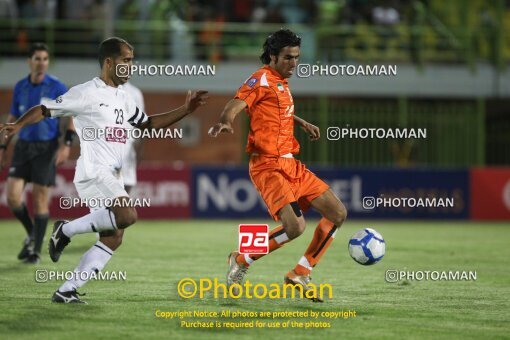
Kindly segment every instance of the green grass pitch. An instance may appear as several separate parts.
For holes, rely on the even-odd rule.
[[[264,338],[313,339],[367,338],[376,339],[414,338],[447,339],[475,339],[508,338],[510,279],[508,266],[510,231],[509,225],[471,222],[407,222],[349,221],[340,229],[334,242],[312,274],[314,283],[329,283],[334,287],[332,300],[319,304],[297,299],[264,300],[250,299],[216,299],[209,293],[202,299],[183,299],[178,296],[176,289],[179,280],[185,278],[217,278],[223,283],[226,269],[226,255],[236,246],[238,221],[141,221],[127,230],[123,244],[105,269],[109,271],[127,271],[127,281],[94,281],[81,288],[89,305],[57,305],[50,302],[51,295],[61,282],[35,283],[35,269],[72,270],[82,254],[96,240],[94,235],[77,235],[66,249],[58,264],[53,264],[45,251],[42,262],[37,266],[27,266],[15,259],[23,237],[22,227],[14,221],[2,221],[0,225],[0,337],[7,339],[23,338],[58,339],[122,338],[218,339],[260,339]],[[329,320],[331,327],[320,329],[287,328],[283,329],[258,328],[248,329],[184,329],[178,319],[162,319],[155,316],[156,310],[167,311],[309,311],[356,311],[356,318]],[[311,238],[316,221],[310,221],[304,235],[256,263],[250,268],[247,278],[253,283],[280,283],[285,273],[295,265]],[[365,267],[357,264],[348,256],[347,245],[349,237],[362,227],[371,227],[382,233],[387,243],[386,255],[379,264]],[[385,283],[385,271],[389,269],[416,271],[421,270],[465,270],[477,272],[477,281],[406,281],[399,283]],[[263,322],[285,322],[290,318],[258,318]],[[212,321],[250,321],[254,318],[231,320],[217,319]]]

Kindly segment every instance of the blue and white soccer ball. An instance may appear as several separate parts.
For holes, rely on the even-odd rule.
[[[385,253],[385,242],[381,234],[370,228],[366,228],[359,231],[351,237],[348,246],[350,255],[357,263],[364,265],[371,265],[381,260]]]

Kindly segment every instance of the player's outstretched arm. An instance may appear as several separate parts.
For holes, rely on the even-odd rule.
[[[12,136],[8,138],[2,136],[0,139],[0,145],[2,145],[5,149],[8,146],[12,138]],[[6,124],[13,123],[16,121],[16,117],[13,114],[9,113],[6,122]],[[3,135],[3,133],[0,133],[0,135]]]
[[[195,111],[199,107],[206,104],[207,95],[208,91],[198,90],[200,91],[188,91],[185,103],[184,105],[174,110],[164,113],[154,115],[150,116],[148,121],[140,126],[141,129],[151,128],[154,129],[159,129],[166,128],[177,122],[189,114]]]
[[[320,128],[314,125],[295,115],[294,114],[294,119],[295,123],[301,127],[309,136],[311,141],[315,141],[319,139],[320,137]]]
[[[4,169],[7,164],[7,160],[5,156],[7,148],[12,138],[12,136],[7,138],[2,137],[3,133],[0,133],[0,172]],[[16,121],[16,117],[12,114],[10,113],[7,118],[6,123],[12,123]]]
[[[9,139],[16,134],[19,130],[25,126],[38,123],[44,119],[44,118],[49,117],[49,111],[42,105],[38,105],[31,108],[24,114],[14,123],[10,123],[0,124],[0,133],[5,131],[4,139]]]
[[[245,101],[238,99],[231,99],[226,105],[220,117],[220,122],[211,127],[208,132],[209,136],[213,137],[217,137],[219,133],[234,133],[232,126],[234,120],[238,113],[239,113],[247,107],[247,105]]]

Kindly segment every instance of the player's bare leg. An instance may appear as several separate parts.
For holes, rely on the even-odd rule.
[[[312,240],[307,250],[297,266],[296,265],[295,271],[301,274],[309,274],[312,268],[317,264],[332,242],[338,230],[347,218],[347,211],[344,205],[339,198],[335,195],[331,189],[329,189],[311,202],[311,204],[323,217],[320,221],[317,227]]]
[[[296,238],[304,232],[305,228],[305,221],[296,201],[285,205],[278,213],[279,217],[283,224],[270,231],[269,236],[269,254],[277,249],[278,249],[291,240]],[[241,284],[250,264],[268,254],[254,254],[250,255],[246,254],[240,254],[235,251],[229,255],[228,260],[229,268],[227,274],[227,285],[229,286],[236,283]],[[236,289],[233,294],[238,294]]]
[[[341,201],[335,195],[330,189],[311,201],[311,205],[322,214],[323,217],[316,228],[313,238],[305,253],[301,258],[295,268],[286,275],[286,280],[301,281],[305,284],[311,281],[310,274],[312,270],[326,251],[333,240],[336,233],[347,217],[347,211]]]
[[[124,229],[118,229],[118,230],[107,232],[100,233],[100,236],[99,241],[101,242],[113,251],[117,250],[120,246],[122,243],[124,231]]]
[[[333,240],[337,230],[345,220],[347,215],[346,209],[340,200],[335,196],[333,192],[329,189],[317,198],[311,201],[311,205],[323,215],[323,217],[316,228],[313,238],[308,248],[305,253],[301,258],[295,268],[285,275],[285,282],[302,285],[305,290],[311,280],[310,274],[312,269],[319,261]],[[313,301],[318,302],[323,302],[318,298],[314,298]]]
[[[83,255],[74,271],[76,273],[71,280],[67,280],[53,295],[52,301],[59,303],[79,303],[83,302],[78,296],[77,289],[85,285],[89,278],[103,270],[103,269],[112,257],[114,251],[121,245],[124,231],[124,229],[136,222],[137,214],[134,208],[127,206],[128,197],[121,197],[119,202],[109,209],[109,218],[112,218],[111,225],[115,224],[115,228],[106,229],[106,227],[100,227],[102,224],[96,224],[95,229],[101,228],[99,240]],[[93,213],[81,218],[85,218]]]
[[[22,260],[28,258],[33,248],[33,231],[34,227],[27,208],[22,199],[25,182],[22,178],[8,177],[7,182],[7,202],[9,207],[17,219],[21,222],[25,229],[27,234],[21,250],[18,255],[18,259]]]
[[[64,248],[69,244],[72,237],[77,234],[90,233],[95,233],[121,229],[126,228],[135,223],[137,218],[137,214],[134,208],[129,206],[129,197],[118,197],[112,208],[104,208],[96,210],[82,217],[70,222],[64,221],[59,221],[55,222],[53,232],[49,244],[49,252],[53,262],[57,262]]]
[[[8,177],[7,184],[7,201],[8,205],[11,210],[20,207],[23,203],[22,198],[25,182],[22,178]]]
[[[279,211],[279,217],[282,222],[283,227],[288,238],[288,240],[292,240],[300,236],[304,231],[306,226],[304,217],[296,201],[291,203],[287,204]]]
[[[135,208],[128,206],[129,198],[127,197],[120,197],[121,202],[120,206],[115,206],[111,208],[114,214],[118,230],[119,229],[124,229],[136,223],[137,219],[137,213]]]
[[[83,286],[94,273],[96,274],[102,271],[111,258],[115,250],[121,245],[124,232],[124,228],[115,230],[102,232],[99,235],[99,240],[83,255],[74,271],[76,273],[71,280],[66,281],[54,294],[53,298],[53,302],[67,303],[72,302],[78,303],[83,302],[78,296],[77,289]]]
[[[344,205],[339,198],[335,195],[331,189],[329,189],[323,193],[323,194],[311,201],[311,205],[324,217],[335,224],[339,229],[347,217],[347,211]]]

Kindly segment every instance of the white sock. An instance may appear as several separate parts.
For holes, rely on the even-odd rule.
[[[252,259],[249,255],[250,254],[245,253],[244,256],[244,258],[248,265],[251,265],[255,260]]]
[[[117,228],[114,214],[109,209],[101,208],[103,209],[96,210],[86,215],[65,224],[62,229],[63,233],[70,238],[75,235],[78,234],[107,231],[112,230],[116,230]]]
[[[113,254],[113,251],[101,242],[98,241],[81,257],[79,265],[75,268],[73,278],[65,282],[59,289],[60,292],[65,292],[77,289],[81,287],[93,276],[94,271],[96,274],[102,270],[111,258]]]
[[[279,244],[285,243],[289,241],[289,238],[286,232],[283,232],[274,238],[275,241]]]
[[[306,257],[304,256],[302,256],[299,261],[298,264],[312,272],[313,268]]]

